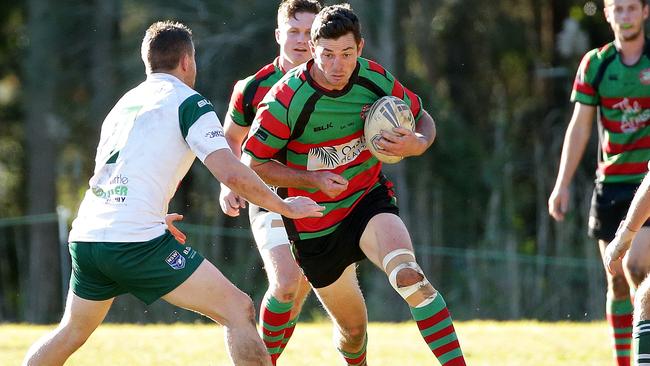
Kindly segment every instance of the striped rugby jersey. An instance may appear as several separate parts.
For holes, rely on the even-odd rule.
[[[341,175],[349,181],[348,189],[333,199],[314,188],[288,188],[288,196],[307,196],[326,207],[323,218],[285,219],[285,226],[291,240],[302,240],[331,234],[365,194],[378,185],[381,164],[366,148],[363,131],[362,109],[386,94],[402,98],[410,107],[417,122],[423,113],[420,98],[405,87],[379,64],[363,58],[358,58],[357,66],[348,83],[342,90],[328,91],[316,84],[309,74],[309,70],[314,64],[313,60],[289,71],[270,91],[259,106],[252,129],[244,149],[254,159],[264,162],[273,159],[285,160],[287,166],[294,169],[314,171],[325,170]]]
[[[270,89],[285,73],[279,65],[279,56],[273,62],[263,67],[256,73],[236,83],[231,97],[227,114],[235,124],[244,127],[249,127],[253,122],[259,104]]]
[[[607,183],[640,183],[648,170],[647,166],[650,156],[650,43],[646,40],[644,53],[635,65],[627,66],[622,63],[620,54],[613,42],[587,53],[584,57],[578,70],[572,90],[571,101],[598,107],[598,124],[600,148],[597,175],[597,181]]]

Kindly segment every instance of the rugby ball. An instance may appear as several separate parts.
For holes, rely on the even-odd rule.
[[[380,161],[391,164],[399,162],[403,158],[399,156],[391,156],[382,154],[382,148],[376,144],[382,139],[381,131],[391,131],[396,127],[402,127],[414,131],[415,125],[414,117],[408,105],[402,100],[393,96],[385,96],[374,102],[366,114],[364,126],[364,136],[368,150]]]

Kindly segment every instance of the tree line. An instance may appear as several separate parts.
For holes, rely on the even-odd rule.
[[[491,318],[590,319],[603,317],[604,276],[599,266],[596,243],[586,237],[587,212],[595,166],[595,142],[591,146],[575,180],[571,213],[563,224],[555,224],[547,214],[546,201],[555,177],[564,133],[571,107],[568,99],[575,70],[583,52],[610,41],[609,29],[603,18],[601,2],[546,0],[506,0],[495,2],[472,0],[359,0],[350,2],[360,16],[366,41],[364,56],[380,62],[420,96],[437,123],[438,138],[427,154],[384,169],[397,186],[400,207],[425,270],[435,286],[445,292],[459,318]],[[278,48],[273,36],[277,3],[265,0],[231,1],[110,0],[85,2],[65,1],[19,0],[0,4],[0,219],[54,213],[60,205],[75,213],[90,176],[101,122],[116,100],[145,77],[138,49],[146,26],[158,19],[174,19],[188,24],[194,31],[198,67],[197,90],[210,99],[222,118],[235,81],[252,73],[275,57]],[[54,222],[0,226],[0,321],[53,322],[62,313],[61,262],[58,225]],[[246,230],[248,226],[246,215],[235,219],[224,217],[218,206],[218,188],[205,168],[195,164],[179,189],[170,209],[185,214],[187,223],[203,225],[193,233],[193,245],[209,257],[241,288],[259,299],[265,288],[261,262]],[[400,301],[383,282],[386,276],[363,263],[363,286],[372,320],[400,320],[409,312],[387,314],[383,309]],[[163,303],[148,309],[128,296],[118,301],[108,318],[117,321],[166,321]],[[230,228],[235,235],[207,232],[205,228]]]

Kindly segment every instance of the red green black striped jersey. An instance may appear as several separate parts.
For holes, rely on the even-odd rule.
[[[277,81],[281,79],[284,73],[279,65],[279,58],[276,58],[273,62],[263,67],[256,73],[236,83],[231,97],[227,114],[235,124],[244,127],[249,127],[253,122],[259,104],[270,89]]]
[[[357,66],[348,83],[343,89],[334,91],[326,90],[315,83],[308,72],[315,62],[310,61],[288,72],[270,91],[259,106],[250,136],[245,145],[244,151],[260,162],[276,158],[280,153],[290,168],[313,171],[320,170],[330,171],[346,178],[349,182],[347,190],[333,199],[316,189],[302,188],[288,188],[288,196],[307,196],[326,207],[323,218],[285,219],[285,226],[291,240],[302,240],[326,235],[334,231],[338,225],[365,194],[378,185],[381,163],[367,150],[363,134],[362,109],[383,96],[392,95],[403,99],[410,107],[416,121],[422,116],[423,110],[420,98],[405,87],[378,63],[362,58],[358,58]]]
[[[647,166],[650,156],[650,43],[646,40],[644,53],[635,65],[629,66],[622,63],[620,54],[613,42],[589,52],[584,56],[576,76],[571,97],[571,101],[598,107],[598,124],[600,148],[597,175],[597,181],[607,183],[640,183],[648,170]]]

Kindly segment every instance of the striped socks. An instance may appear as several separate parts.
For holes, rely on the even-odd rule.
[[[343,355],[348,366],[367,366],[366,359],[366,353],[368,338],[367,333],[366,333],[364,342],[363,346],[361,350],[355,353],[351,353],[338,349],[341,354]]]
[[[618,366],[630,366],[632,334],[632,328],[633,322],[632,318],[633,306],[629,298],[618,300],[608,297],[606,307],[606,315],[608,322],[611,326],[614,339],[615,355]]]
[[[410,309],[414,319],[417,323],[418,327],[423,338],[442,366],[464,366],[466,365],[447,306],[441,294],[438,292],[432,302],[420,307]]]
[[[642,320],[637,323],[634,328],[634,332],[635,348],[637,350],[636,361],[636,365],[641,366],[650,366],[650,320]]]
[[[274,366],[277,359],[280,355],[283,349],[282,345],[285,337],[285,329],[290,320],[290,313],[294,302],[283,303],[267,293],[262,302],[260,317],[260,322],[262,329],[262,338],[272,360]],[[283,344],[286,346],[286,342]]]
[[[278,356],[283,352],[291,337],[294,331],[298,319],[298,315],[297,317],[292,320],[288,322],[284,331],[284,336],[281,342],[280,348]]]

